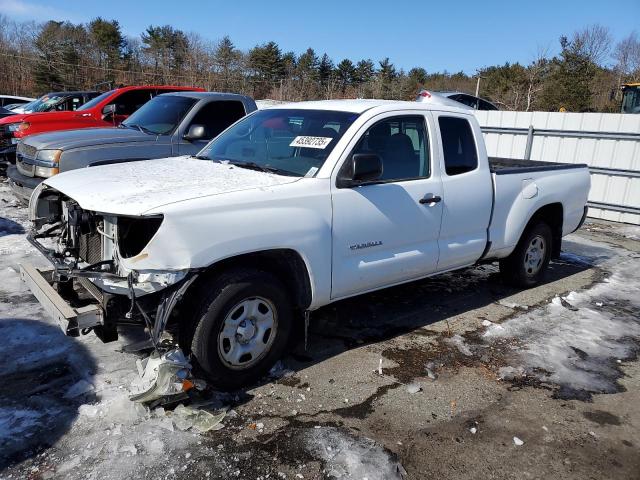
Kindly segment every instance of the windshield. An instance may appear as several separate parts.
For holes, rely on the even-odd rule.
[[[151,134],[162,135],[168,134],[174,131],[185,115],[192,107],[196,103],[196,99],[178,96],[159,96],[149,101],[120,124],[126,127],[139,129]]]
[[[640,87],[626,87],[623,94],[622,113],[640,113]]]
[[[242,119],[221,134],[198,154],[198,158],[209,159],[256,166],[296,176],[314,175],[324,162],[344,133],[359,115],[354,113],[335,111],[291,109],[267,109],[258,111]]]
[[[35,100],[30,102],[22,104],[12,104],[9,109],[10,110],[22,109],[22,111],[30,111],[31,106],[37,102],[37,100]],[[8,109],[9,106],[4,107]]]
[[[115,89],[110,91],[106,92],[94,98],[83,105],[76,110],[79,111],[86,110],[92,108],[98,104],[113,93],[114,93]]]
[[[45,95],[32,103],[24,110],[30,112],[44,112],[50,110],[54,106],[64,100],[65,97],[56,95]]]

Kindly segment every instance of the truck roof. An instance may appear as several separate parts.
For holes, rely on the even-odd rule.
[[[433,110],[459,112],[462,113],[469,113],[469,109],[460,107],[458,102],[442,97],[438,97],[438,99],[425,103],[410,101],[367,99],[332,100],[310,101],[282,104],[268,108],[308,109],[342,111],[360,114],[375,107],[395,107],[389,109]]]
[[[165,93],[157,96],[177,96],[198,99],[217,97],[222,100],[227,99],[234,99],[236,100],[249,97],[240,94],[217,92],[188,91],[180,91],[176,92]]]
[[[96,91],[52,91],[54,92],[49,92],[43,95],[44,96],[66,96],[92,94],[97,94],[100,92]]]

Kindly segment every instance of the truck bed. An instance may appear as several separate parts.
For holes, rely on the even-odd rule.
[[[518,173],[538,172],[543,171],[560,170],[576,168],[588,168],[587,164],[578,164],[551,162],[520,159],[516,159],[493,157],[489,157],[489,161],[490,171],[498,175],[502,175]]]

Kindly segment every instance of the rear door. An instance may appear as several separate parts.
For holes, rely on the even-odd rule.
[[[216,100],[204,105],[191,115],[191,119],[187,119],[183,126],[178,129],[177,137],[174,144],[174,154],[181,155],[192,155],[198,153],[211,140],[232,124],[246,115],[244,104],[240,101],[234,100]],[[192,125],[203,125],[205,132],[205,136],[197,140],[188,140],[183,137],[189,132]]]
[[[433,112],[440,136],[440,163],[443,194],[443,212],[439,243],[440,258],[438,264],[438,270],[445,270],[471,264],[480,258],[485,248],[493,201],[493,187],[482,135],[476,122],[470,121],[471,117],[466,115],[446,112]]]
[[[352,188],[337,188],[332,177],[333,228],[332,287],[332,300],[426,276],[436,270],[438,259],[438,240],[443,204],[425,200],[442,197],[442,187],[437,170],[432,169],[433,144],[430,140],[433,127],[428,116],[414,111],[384,113],[366,123],[346,151],[340,168],[347,168],[354,153],[377,153],[383,160],[383,175],[380,181]]]

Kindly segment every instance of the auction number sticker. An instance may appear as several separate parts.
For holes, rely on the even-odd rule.
[[[297,136],[290,144],[289,146],[294,147],[299,147],[319,149],[325,149],[333,139],[330,137],[304,136]]]

